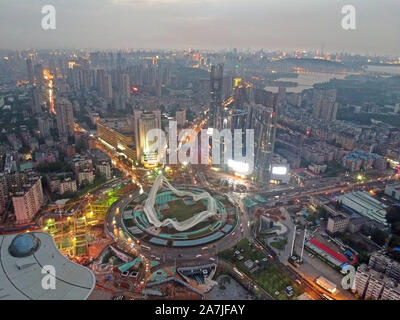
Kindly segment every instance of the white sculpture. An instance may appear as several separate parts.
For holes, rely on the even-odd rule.
[[[151,224],[157,227],[162,227],[167,226],[170,224],[178,231],[185,231],[189,229],[212,216],[218,215],[217,208],[217,203],[215,199],[207,192],[203,192],[199,194],[195,194],[191,192],[179,190],[172,186],[161,173],[156,179],[148,195],[148,197],[145,201],[143,209],[150,224]],[[195,201],[203,200],[204,199],[208,200],[207,209],[206,211],[203,211],[184,221],[180,222],[168,218],[161,221],[158,218],[157,213],[155,209],[155,201],[157,193],[161,186],[165,185],[167,187],[177,195],[181,197],[185,196],[189,196]]]

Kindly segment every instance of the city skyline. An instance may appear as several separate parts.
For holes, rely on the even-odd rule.
[[[177,49],[184,48],[210,49],[219,50],[225,48],[288,50],[300,49],[309,50],[344,51],[354,53],[400,55],[400,47],[396,30],[400,28],[400,23],[395,13],[400,9],[400,3],[394,0],[374,1],[364,1],[356,0],[351,3],[356,9],[356,30],[344,30],[341,26],[342,15],[341,8],[349,3],[342,1],[322,4],[315,0],[303,1],[302,7],[297,6],[293,0],[275,1],[259,1],[251,0],[246,2],[219,0],[215,1],[152,0],[133,1],[125,0],[108,0],[96,1],[90,0],[81,2],[56,0],[51,3],[56,9],[56,30],[42,30],[41,21],[44,16],[41,12],[42,6],[50,4],[45,1],[30,2],[25,0],[17,2],[4,0],[0,26],[0,49],[51,48],[146,48],[150,49],[161,48]],[[385,13],[385,23],[380,19]]]
[[[400,300],[400,44],[397,37],[399,0],[322,1],[318,0],[67,0],[4,0],[0,17],[0,300],[141,300],[157,307],[143,309],[154,316],[247,316],[255,308],[244,300],[259,300],[261,309],[274,300]],[[181,300],[196,300],[199,304],[185,307]]]

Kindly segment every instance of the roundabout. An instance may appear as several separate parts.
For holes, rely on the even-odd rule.
[[[119,221],[127,236],[153,245],[178,248],[202,246],[224,238],[233,232],[238,225],[239,217],[237,208],[224,196],[215,192],[211,193],[203,187],[191,186],[184,186],[174,187],[160,174],[149,192],[132,194],[120,212]]]

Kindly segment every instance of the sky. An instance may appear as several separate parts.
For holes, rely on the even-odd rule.
[[[201,49],[258,49],[263,48],[268,50],[317,49],[333,52],[400,55],[400,0],[206,0],[0,0],[0,49],[50,49],[55,48],[116,49],[132,48]],[[342,7],[350,4],[356,8],[356,30],[345,30],[341,27]],[[56,10],[56,30],[43,30],[41,26],[43,15],[40,11],[44,5],[53,5]]]

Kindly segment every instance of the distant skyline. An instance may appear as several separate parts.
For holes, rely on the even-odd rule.
[[[278,49],[287,50],[300,49],[311,50],[324,48],[324,51],[375,54],[400,55],[400,0],[353,0],[349,1],[335,0],[34,0],[0,0],[0,49],[87,48],[109,49],[114,48],[155,48],[182,49],[192,48],[201,49],[245,48],[271,50]],[[341,28],[341,8],[349,3],[357,8],[357,30],[346,31]],[[42,16],[41,8],[50,4],[56,8],[56,30],[42,30],[41,25]]]

